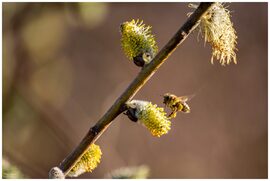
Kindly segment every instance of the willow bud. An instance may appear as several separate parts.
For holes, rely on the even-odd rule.
[[[129,22],[125,22],[121,24],[120,28],[122,36],[121,40],[121,44],[124,51],[129,60],[133,60],[133,61],[137,66],[142,67],[146,64],[150,63],[150,62],[156,54],[158,50],[158,48],[155,40],[153,35],[151,33],[151,27],[149,26],[145,26],[142,21],[137,20],[136,22],[133,18],[133,20]]]
[[[213,4],[202,18],[199,25],[200,31],[206,42],[210,43],[212,50],[212,56],[211,61],[212,65],[215,58],[220,61],[221,65],[229,64],[233,61],[236,65],[237,62],[236,59],[236,55],[235,51],[237,50],[236,46],[237,42],[237,38],[235,29],[233,28],[233,24],[230,19],[231,15],[229,10],[224,7],[222,3],[217,2]],[[191,3],[188,7],[197,8],[198,6]]]
[[[68,174],[69,177],[77,177],[82,174],[86,172],[92,172],[97,166],[100,162],[101,157],[102,153],[99,146],[94,144],[93,143],[90,147],[77,163],[75,165]]]
[[[158,107],[154,103],[154,105],[150,102],[138,100],[133,100],[128,103],[127,104],[128,109],[126,113],[131,120],[136,122],[138,121],[148,129],[154,137],[155,136],[159,137],[162,135],[168,133],[168,132],[171,128],[171,123],[166,115],[166,113],[163,108]]]

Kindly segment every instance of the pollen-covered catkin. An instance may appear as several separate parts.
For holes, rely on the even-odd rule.
[[[220,60],[221,65],[231,64],[232,60],[235,64],[237,63],[235,50],[237,50],[236,46],[237,42],[237,35],[230,18],[230,11],[224,7],[223,3],[218,2],[213,4],[203,17],[202,17],[199,25],[200,31],[205,41],[211,44],[212,50],[212,54],[211,63],[213,64],[214,59]],[[191,4],[188,7],[197,8],[197,5]]]
[[[148,64],[152,59],[155,55],[157,53],[158,49],[155,39],[151,32],[151,27],[149,26],[145,26],[142,21],[137,20],[136,22],[134,19],[129,22],[125,22],[121,24],[120,28],[122,36],[121,41],[121,43],[123,50],[128,58],[129,59],[135,61],[136,57],[140,56],[145,62],[145,64]]]
[[[69,177],[77,177],[82,174],[86,172],[92,172],[97,166],[100,162],[102,153],[99,146],[95,144],[92,144],[90,147],[77,163],[75,165],[68,174]]]
[[[154,103],[154,106],[151,102],[136,100],[132,100],[131,102],[127,104],[128,108],[131,109],[135,109],[135,114],[134,116],[138,119],[140,123],[146,127],[151,133],[154,136],[160,137],[161,135],[165,134],[169,133],[168,132],[171,128],[171,123],[166,115],[166,113],[163,108],[159,107],[158,107]]]

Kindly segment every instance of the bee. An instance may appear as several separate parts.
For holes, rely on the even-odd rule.
[[[194,97],[194,95],[190,96],[183,96],[179,97],[173,94],[167,93],[163,95],[163,102],[165,105],[165,106],[169,107],[172,111],[169,115],[168,117],[171,118],[175,118],[177,114],[178,111],[185,113],[190,113],[190,108],[188,104],[186,102],[190,100],[190,99]]]

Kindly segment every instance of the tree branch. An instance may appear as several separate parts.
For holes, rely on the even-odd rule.
[[[60,165],[60,168],[63,172],[66,176],[68,173],[87,150],[91,144],[95,142],[98,138],[108,127],[117,116],[126,110],[126,102],[132,99],[138,91],[150,78],[179,45],[183,42],[192,31],[196,28],[201,17],[208,9],[213,3],[200,3],[199,7],[196,10],[188,19],[185,23],[176,33],[171,39],[153,59],[149,64],[144,67],[133,81],[128,87],[105,114],[96,124],[95,126],[91,128],[83,139],[78,146],[74,149],[72,153],[66,157]]]

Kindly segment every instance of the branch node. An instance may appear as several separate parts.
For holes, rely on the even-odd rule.
[[[182,31],[181,34],[184,38],[185,37],[188,35],[185,31]]]
[[[95,137],[99,132],[97,126],[92,126],[94,127],[90,128],[90,133],[91,131],[94,135]]]

